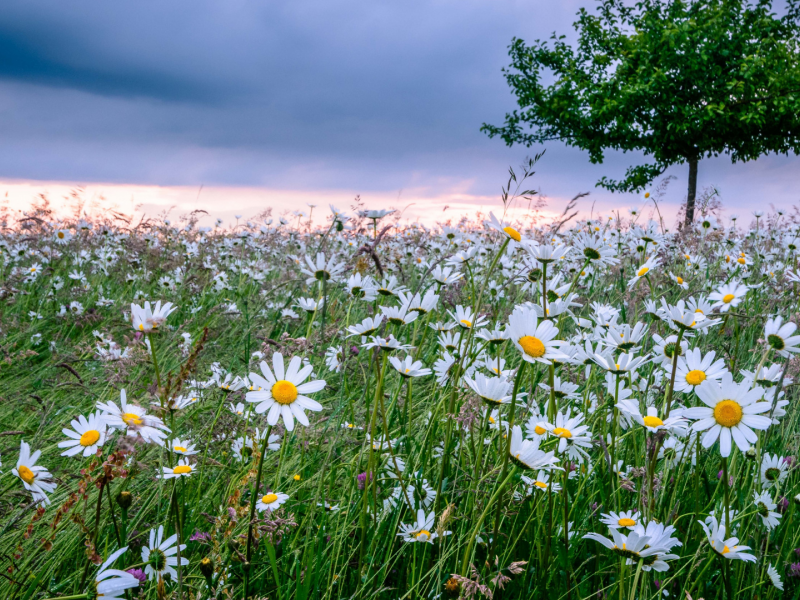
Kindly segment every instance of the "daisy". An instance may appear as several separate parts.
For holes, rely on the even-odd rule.
[[[91,413],[88,419],[81,414],[71,422],[72,429],[62,429],[62,433],[70,439],[58,443],[58,448],[68,448],[60,455],[65,456],[74,456],[81,453],[84,458],[97,453],[98,448],[102,447],[106,439],[107,424],[99,413]]]
[[[763,487],[768,488],[783,482],[788,475],[789,466],[785,459],[776,454],[765,453],[762,459],[761,470],[761,480]]]
[[[132,574],[121,570],[109,568],[119,557],[127,551],[128,547],[126,546],[111,554],[107,560],[102,564],[96,576],[94,585],[97,598],[105,600],[114,600],[125,598],[125,591],[139,586],[139,580]]]
[[[561,487],[559,484],[550,480],[550,474],[544,470],[540,469],[535,478],[531,478],[524,475],[520,478],[528,487],[528,494],[535,489],[537,489],[543,492],[548,490],[554,493],[560,492]]]
[[[12,473],[22,481],[25,489],[31,492],[34,501],[46,505],[50,503],[47,494],[52,493],[58,485],[52,481],[52,476],[45,467],[37,466],[36,463],[42,452],[38,450],[31,454],[29,444],[21,440],[20,451],[16,467],[12,469]]]
[[[606,244],[600,235],[583,232],[573,241],[573,248],[584,256],[588,263],[597,264],[613,265],[618,263],[615,250]]]
[[[484,221],[484,225],[501,233],[507,238],[516,242],[521,242],[521,234],[509,225],[498,220],[491,211],[489,215],[489,220]]]
[[[575,416],[571,416],[571,409],[568,408],[566,413],[557,412],[555,424],[549,430],[550,434],[559,438],[558,452],[562,454],[566,452],[566,455],[570,458],[581,462],[588,457],[586,449],[591,447],[591,432],[587,425],[582,425],[585,416],[579,412]]]
[[[685,355],[688,349],[688,341],[684,339],[681,340],[680,346],[677,345],[677,335],[669,335],[666,339],[656,334],[652,336],[655,343],[653,350],[653,362],[663,365],[669,365],[670,373],[674,355],[676,351],[679,357]]]
[[[182,441],[178,438],[174,438],[171,443],[167,444],[167,447],[173,451],[174,453],[186,456],[190,456],[199,453],[194,444],[190,443],[188,440]]]
[[[765,336],[770,346],[777,351],[780,356],[789,358],[790,353],[800,353],[800,336],[794,334],[797,328],[795,324],[791,322],[783,323],[782,316],[778,316],[767,320],[765,327]]]
[[[434,531],[435,514],[432,510],[426,517],[424,510],[420,508],[417,512],[417,518],[415,522],[410,525],[401,523],[399,527],[401,531],[397,535],[403,537],[403,542],[427,542],[432,544],[439,534]],[[451,531],[444,531],[441,535],[449,535]]]
[[[779,526],[781,515],[773,510],[778,506],[772,499],[768,491],[764,491],[760,493],[754,491],[754,504],[761,519],[763,524],[769,531]]]
[[[686,434],[686,419],[678,415],[673,415],[663,420],[658,415],[658,411],[655,406],[648,406],[646,415],[642,415],[636,402],[629,400],[622,400],[616,404],[617,408],[629,416],[637,423],[645,427],[649,432],[654,434],[659,431],[664,430],[681,435]]]
[[[289,497],[287,494],[270,492],[260,498],[256,504],[256,508],[261,512],[266,511],[273,511],[280,507]]]
[[[683,413],[684,417],[697,420],[692,427],[693,431],[707,431],[701,441],[703,447],[709,448],[719,439],[722,458],[731,455],[731,437],[742,452],[746,452],[750,445],[757,443],[757,437],[752,428],[766,430],[771,424],[770,418],[758,414],[770,411],[770,403],[757,401],[763,397],[763,390],[759,387],[751,389],[748,383],[738,384],[734,382],[730,373],[724,373],[720,382],[708,379],[694,389],[696,394],[706,406],[686,409]]]
[[[713,308],[719,308],[721,312],[727,312],[732,307],[738,306],[749,290],[748,286],[739,282],[732,282],[721,285],[716,291],[709,294],[708,299],[714,302]]]
[[[407,344],[403,344],[395,338],[393,334],[390,334],[388,338],[384,338],[376,336],[370,336],[370,341],[362,344],[364,348],[370,349],[375,347],[379,348],[383,351],[389,352],[399,350],[411,351],[413,347]]]
[[[380,306],[381,314],[386,318],[388,323],[394,325],[403,325],[408,324],[416,320],[420,313],[411,311],[409,311],[407,305],[399,307]]]
[[[770,584],[782,592],[784,589],[780,576],[778,572],[772,564],[769,564],[767,571],[768,576],[770,581]]]
[[[645,263],[638,268],[635,275],[628,282],[628,287],[633,288],[640,279],[648,275],[649,272],[660,264],[660,260],[654,256],[652,256],[647,259]]]
[[[539,450],[540,438],[536,438],[532,440],[523,439],[521,427],[516,424],[512,430],[509,451],[509,456],[516,465],[524,470],[537,470],[542,469],[549,470],[556,469],[561,470],[561,468],[556,466],[559,460],[555,456],[553,451],[547,452]]]
[[[95,405],[103,412],[103,418],[109,427],[126,431],[126,435],[133,437],[140,436],[144,441],[163,445],[166,436],[166,432],[170,431],[159,418],[148,414],[142,407],[127,403],[126,390],[122,389],[120,393],[120,399],[121,409],[112,400],[105,403],[99,402]]]
[[[716,352],[710,351],[704,357],[698,347],[687,352],[685,356],[680,356],[676,367],[675,390],[689,393],[695,390],[697,386],[707,380],[720,380],[727,371],[724,359],[714,360]],[[665,366],[667,373],[671,376],[672,366]]]
[[[363,276],[357,272],[348,278],[347,283],[348,292],[355,298],[362,299],[366,302],[371,302],[377,298],[377,285],[373,279],[369,276]]]
[[[608,347],[615,348],[623,352],[628,352],[641,343],[647,333],[649,326],[643,323],[636,323],[633,328],[627,324],[614,324],[609,326],[604,342]]]
[[[485,317],[478,315],[474,315],[471,308],[458,305],[456,307],[455,313],[448,311],[448,314],[453,318],[457,325],[465,329],[479,328],[485,326],[488,321]]]
[[[163,540],[163,526],[159,526],[158,530],[151,529],[149,537],[149,544],[141,549],[142,562],[146,563],[145,572],[150,580],[157,579],[163,579],[165,574],[169,574],[173,581],[177,581],[177,572],[173,567],[178,566],[178,559],[176,555],[180,549],[181,553],[187,548],[186,544],[175,545],[178,538],[177,533]],[[180,562],[181,566],[187,566],[189,562],[188,558],[182,557]]]
[[[246,401],[256,403],[255,411],[259,414],[269,411],[267,417],[268,425],[275,425],[281,417],[287,430],[293,431],[295,418],[306,427],[310,424],[304,410],[321,411],[323,406],[305,395],[320,391],[327,385],[323,379],[303,383],[313,370],[311,364],[303,367],[301,358],[296,356],[291,359],[288,369],[284,369],[284,359],[282,353],[276,352],[273,356],[274,374],[265,361],[259,363],[263,376],[255,373],[250,373],[250,380],[261,386],[261,391],[247,392]]]
[[[318,300],[311,298],[306,298],[302,297],[298,298],[297,305],[300,309],[310,314],[322,309],[324,302],[324,298],[321,298]]]
[[[621,375],[625,373],[632,372],[639,367],[647,363],[649,359],[648,356],[635,357],[633,354],[622,353],[615,360],[612,356],[595,353],[594,358],[595,362],[610,373]]]
[[[603,513],[600,520],[611,529],[618,529],[625,528],[631,530],[635,528],[639,521],[638,511],[634,510],[630,511],[625,511],[618,513],[612,511],[608,514]]]
[[[688,283],[681,277],[674,274],[670,271],[669,273],[668,271],[669,279],[677,285],[684,290],[688,290]]]
[[[344,272],[344,265],[336,262],[333,258],[326,260],[325,252],[318,252],[314,261],[309,256],[305,256],[305,262],[308,268],[301,266],[301,272],[307,275],[306,284],[311,284],[317,281],[328,281],[336,278]]]
[[[564,343],[555,339],[559,330],[550,321],[543,321],[539,324],[535,311],[528,307],[517,306],[509,317],[507,331],[516,348],[522,353],[523,360],[530,363],[539,362],[545,364],[550,364],[551,360],[563,360],[568,357],[557,349]]]
[[[522,244],[532,259],[543,265],[545,265],[564,258],[569,252],[571,248],[564,245],[557,245],[539,244],[531,240],[525,240]]]
[[[383,319],[383,314],[379,313],[377,316],[364,319],[360,324],[349,326],[346,330],[351,334],[347,337],[358,335],[363,336],[367,336],[371,335],[377,331],[381,324]]]
[[[432,370],[424,367],[422,361],[415,361],[411,355],[407,355],[402,361],[395,356],[389,357],[389,361],[396,370],[405,378],[426,376],[432,374]]]
[[[706,534],[709,543],[713,551],[722,557],[731,560],[742,560],[750,562],[756,562],[756,558],[754,555],[743,552],[749,550],[750,546],[738,546],[738,538],[732,537],[725,539],[725,527],[723,523],[722,527],[714,516],[708,516],[705,521],[698,521]]]
[[[151,309],[150,302],[145,302],[143,307],[133,303],[131,305],[131,312],[132,326],[135,330],[147,333],[157,330],[159,326],[166,322],[166,318],[178,308],[168,302],[162,306],[161,301],[157,301]]]
[[[162,467],[163,471],[159,478],[166,479],[173,479],[183,477],[190,477],[193,473],[193,468],[185,458],[181,458],[174,467]]]
[[[561,378],[556,376],[554,379],[552,392],[556,399],[573,399],[578,398],[579,394],[577,392],[580,386],[566,381],[562,381]],[[550,393],[551,387],[545,383],[540,383],[539,387]]]
[[[441,285],[448,285],[454,283],[464,277],[463,274],[448,267],[442,267],[441,265],[437,265],[431,272],[431,277]]]
[[[636,564],[641,560],[644,569],[645,565],[650,569],[662,572],[668,570],[667,561],[678,557],[667,553],[667,548],[650,545],[651,537],[646,535],[644,528],[639,527],[629,532],[627,536],[623,534],[617,529],[610,529],[612,540],[593,532],[584,535],[583,539],[593,540],[626,559],[626,564]]]
[[[684,300],[679,300],[676,305],[669,305],[664,298],[662,298],[661,311],[663,318],[673,330],[692,331],[703,331],[722,322],[717,319],[710,319],[690,308]]]
[[[475,378],[465,377],[464,382],[482,399],[488,404],[494,406],[510,403],[512,399],[511,392],[511,384],[505,378],[499,377],[488,377],[481,373],[476,373]]]

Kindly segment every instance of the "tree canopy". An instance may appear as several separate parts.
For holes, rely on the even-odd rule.
[[[613,191],[640,191],[673,164],[690,163],[690,182],[687,203],[687,222],[692,222],[698,160],[724,154],[734,162],[753,160],[766,153],[797,153],[800,146],[800,69],[798,37],[798,0],[787,0],[780,16],[772,9],[772,0],[641,0],[630,6],[621,0],[601,0],[595,15],[581,8],[574,26],[579,35],[575,46],[568,44],[564,35],[553,34],[549,41],[538,40],[530,46],[515,37],[510,46],[511,65],[503,71],[520,107],[506,115],[504,126],[482,125],[482,130],[492,137],[499,136],[507,143],[531,145],[557,139],[588,152],[591,163],[602,163],[606,149],[643,152],[648,162],[629,167],[621,180],[602,178],[597,184]]]

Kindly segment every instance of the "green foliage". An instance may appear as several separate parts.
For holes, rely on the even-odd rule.
[[[508,145],[520,143],[528,146],[556,139],[589,152],[591,163],[602,163],[606,149],[643,152],[650,162],[628,168],[624,178],[617,181],[603,177],[598,184],[612,191],[633,191],[644,187],[671,165],[728,153],[733,162],[753,160],[766,153],[796,153],[800,147],[800,64],[798,60],[798,8],[796,0],[790,0],[782,17],[772,12],[772,0],[751,3],[741,0],[642,0],[631,7],[621,0],[604,0],[594,15],[582,8],[574,25],[579,37],[575,47],[564,36],[554,34],[549,42],[538,40],[530,47],[521,39],[513,39],[509,52],[511,64],[504,74],[520,108],[507,115],[503,127],[484,124],[482,128],[490,137],[500,136]]]

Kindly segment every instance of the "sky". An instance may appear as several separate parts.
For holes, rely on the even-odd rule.
[[[270,206],[276,214],[317,204],[320,217],[329,202],[346,209],[358,193],[368,207],[398,206],[409,219],[437,220],[502,208],[499,193],[509,170],[535,151],[547,150],[532,181],[552,212],[560,212],[569,198],[580,192],[590,192],[577,206],[585,214],[642,205],[637,195],[612,194],[594,186],[601,175],[617,178],[642,157],[611,153],[603,165],[591,165],[585,152],[554,142],[540,148],[508,147],[478,131],[483,122],[499,124],[515,102],[502,76],[509,42],[516,36],[531,42],[558,32],[573,36],[571,25],[578,9],[595,3],[575,0],[359,0],[271,2],[243,0],[141,0],[137,2],[4,0],[0,6],[0,191],[18,209],[43,192],[58,205],[71,189],[131,212],[134,208],[152,214],[173,206],[174,213],[199,208],[226,219],[255,214]],[[741,213],[772,204],[788,208],[799,201],[800,177],[797,156],[766,156],[752,163],[732,165],[726,157],[701,161],[698,186],[717,186],[727,211]],[[671,216],[685,196],[688,167],[678,165],[664,175],[675,175],[664,199],[663,210]]]

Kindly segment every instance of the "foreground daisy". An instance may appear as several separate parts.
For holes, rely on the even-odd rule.
[[[662,572],[668,570],[668,565],[666,561],[678,558],[677,555],[668,554],[668,548],[663,545],[657,545],[651,537],[647,535],[644,527],[638,526],[626,536],[617,529],[610,529],[612,540],[599,534],[591,532],[583,536],[583,539],[589,539],[599,543],[626,559],[626,564],[637,564],[640,560],[644,569]]]
[[[109,568],[115,561],[118,558],[127,551],[128,547],[126,546],[111,554],[108,558],[101,566],[96,576],[94,585],[97,598],[101,598],[104,600],[112,600],[125,598],[125,591],[139,586],[139,580],[133,575],[125,571]]]
[[[389,361],[399,374],[405,378],[426,376],[432,374],[432,370],[424,367],[423,363],[420,361],[414,361],[414,359],[411,355],[407,355],[403,360],[393,356],[389,357]]]
[[[747,382],[740,384],[734,382],[731,374],[726,372],[720,382],[708,380],[696,387],[695,391],[700,400],[707,406],[690,408],[683,411],[683,416],[697,421],[692,425],[692,431],[708,431],[701,439],[702,446],[709,449],[719,438],[721,457],[729,457],[731,450],[731,437],[742,452],[746,452],[751,445],[758,441],[753,429],[766,430],[772,422],[768,417],[759,415],[771,409],[770,403],[757,401],[763,396],[763,390],[759,387],[751,389]]]
[[[295,418],[306,427],[310,424],[304,410],[321,411],[323,407],[319,403],[304,395],[322,390],[327,383],[322,379],[303,383],[314,370],[310,364],[302,368],[302,359],[296,355],[291,360],[287,370],[284,366],[284,359],[282,353],[276,352],[273,356],[273,364],[274,374],[265,361],[259,363],[263,376],[255,373],[250,373],[250,379],[263,389],[246,393],[246,401],[256,403],[255,411],[260,415],[268,411],[267,418],[269,425],[275,425],[281,417],[287,430],[293,431]]]
[[[38,450],[31,454],[29,444],[21,440],[20,447],[20,452],[16,466],[11,472],[22,481],[25,489],[31,492],[34,501],[39,502],[46,505],[50,502],[47,495],[55,490],[58,485],[52,481],[52,476],[45,467],[37,466],[36,463],[42,452]]]
[[[558,349],[563,343],[555,339],[559,331],[550,321],[543,321],[539,323],[535,311],[530,307],[518,306],[509,317],[507,332],[513,343],[522,354],[523,360],[530,363],[540,362],[546,364],[550,364],[551,360],[563,360],[568,357]]]
[[[724,524],[720,525],[714,516],[708,516],[705,521],[698,521],[706,534],[709,543],[713,551],[722,557],[731,560],[742,560],[754,563],[757,559],[754,555],[743,552],[749,550],[750,546],[738,546],[738,538],[732,537],[725,539],[725,528]]]
[[[681,392],[690,392],[706,380],[719,380],[727,370],[724,359],[714,360],[716,352],[710,351],[704,357],[698,347],[688,351],[685,356],[679,356],[676,368],[676,375],[674,389]],[[668,364],[664,366],[668,374],[671,374],[672,365]]]
[[[783,323],[782,316],[778,316],[772,319],[768,319],[765,325],[765,336],[768,343],[781,357],[789,357],[790,353],[800,353],[800,336],[794,335],[798,326],[791,322]]]
[[[175,533],[164,541],[163,536],[163,526],[159,526],[158,530],[152,529],[149,536],[149,544],[141,549],[142,562],[146,563],[145,572],[149,579],[161,579],[168,573],[173,581],[177,581],[177,572],[173,567],[178,565],[177,553],[180,548],[181,553],[187,548],[186,544],[181,544],[179,549],[175,544],[178,537]],[[189,563],[188,558],[181,557],[181,565],[186,567]]]
[[[72,429],[64,428],[61,432],[70,439],[63,441],[58,444],[58,448],[68,448],[60,455],[65,456],[74,456],[81,453],[84,458],[95,454],[98,448],[102,447],[105,442],[107,426],[102,417],[96,413],[91,413],[88,419],[81,414],[71,422]]]
[[[190,456],[199,453],[194,444],[193,444],[187,440],[181,440],[180,438],[176,438],[167,446],[175,453],[181,455]]]
[[[721,285],[716,292],[709,294],[708,299],[714,302],[713,308],[719,308],[721,312],[728,312],[730,308],[738,306],[749,290],[748,286],[739,282],[733,282]]]
[[[193,468],[185,458],[181,458],[174,467],[162,467],[163,471],[161,478],[166,479],[173,479],[183,477],[190,477],[193,473]]]
[[[263,495],[256,504],[256,508],[260,511],[273,511],[280,507],[289,497],[287,494],[270,492],[270,493]]]
[[[539,449],[540,442],[541,438],[538,437],[533,440],[523,439],[522,431],[520,426],[516,425],[512,428],[512,434],[510,442],[509,457],[517,466],[525,470],[538,470],[542,469],[549,470],[556,469],[561,470],[560,467],[555,467],[559,460],[555,456],[553,451],[545,452]]]
[[[127,403],[126,390],[122,389],[120,393],[120,408],[112,400],[106,403],[98,402],[96,406],[103,412],[103,417],[108,426],[125,431],[126,435],[133,437],[140,436],[144,441],[163,445],[166,436],[166,432],[170,431],[159,418],[152,415],[148,415],[144,408],[137,405]]]
[[[145,302],[144,307],[131,303],[131,316],[133,329],[141,332],[148,333],[158,329],[158,327],[164,323],[169,315],[177,309],[169,302],[162,306],[161,301],[159,301],[151,308],[150,302]]]
[[[475,378],[465,377],[464,382],[482,399],[488,404],[493,405],[497,405],[510,403],[512,398],[511,393],[511,384],[505,378],[499,377],[488,377],[479,372],[475,374]]]
[[[633,510],[631,511],[625,511],[618,513],[612,511],[608,514],[603,513],[600,520],[611,529],[618,529],[625,528],[631,530],[633,530],[637,524],[639,519],[638,511]]]
[[[403,537],[403,542],[427,542],[432,544],[439,534],[434,531],[435,513],[432,511],[426,516],[423,509],[418,509],[416,521],[409,525],[401,523],[399,527],[401,531],[397,535]],[[451,531],[444,531],[441,535],[449,535]]]

